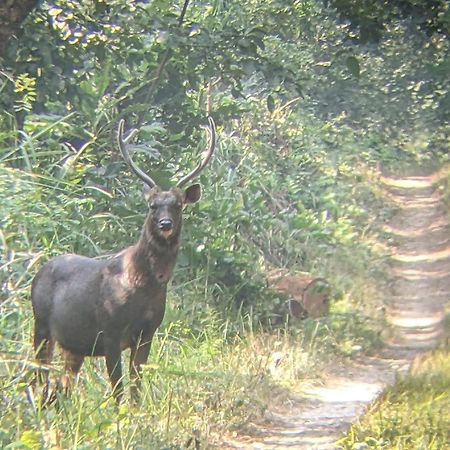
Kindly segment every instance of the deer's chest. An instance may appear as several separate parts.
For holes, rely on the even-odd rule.
[[[120,344],[122,349],[124,349],[138,344],[142,340],[152,336],[162,321],[164,315],[165,305],[165,298],[161,298],[158,302],[153,301],[141,303],[137,301],[134,305],[127,305],[117,319],[118,321],[118,329],[120,329]]]
[[[117,324],[121,323],[126,324],[141,320],[151,321],[159,314],[164,312],[166,297],[166,290],[165,286],[157,285],[153,286],[121,288],[123,295],[112,296],[110,302],[105,305],[110,316]]]
[[[156,285],[134,288],[122,288],[127,295],[122,295],[112,298],[109,305],[105,305],[107,310],[109,324],[108,328],[118,335],[120,339],[122,349],[127,348],[139,342],[142,336],[153,334],[156,329],[160,324],[164,316],[166,299],[166,290],[165,286]]]
[[[150,277],[138,276],[131,270],[123,270],[124,264],[116,266],[111,266],[106,269],[104,278],[105,282],[102,287],[101,301],[98,307],[98,315],[101,328],[121,341],[121,348],[127,348],[139,341],[141,336],[152,335],[163,319],[165,309],[167,284],[158,280],[156,274]]]

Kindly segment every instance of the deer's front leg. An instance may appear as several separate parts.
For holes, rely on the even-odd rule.
[[[131,348],[130,363],[130,371],[131,393],[132,399],[136,402],[139,398],[139,393],[141,378],[141,365],[147,361],[151,346],[154,330],[152,333],[148,333],[145,335],[141,335],[137,343]]]
[[[106,364],[108,373],[111,383],[113,391],[113,395],[117,403],[121,401],[123,394],[122,371],[121,358],[120,337],[106,335],[104,339],[105,353]]]

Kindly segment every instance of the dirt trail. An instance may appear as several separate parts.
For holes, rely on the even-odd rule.
[[[414,359],[423,352],[435,347],[443,336],[443,322],[446,306],[450,298],[450,236],[448,219],[443,209],[438,173],[428,176],[382,177],[381,181],[386,193],[398,208],[398,212],[384,229],[390,237],[392,275],[389,297],[386,301],[387,318],[392,326],[392,333],[380,355],[376,357],[363,357],[343,363],[342,367],[334,367],[320,384],[303,390],[301,394],[290,399],[289,403],[269,410],[262,424],[255,424],[250,435],[227,440],[222,448],[237,449],[302,449],[317,450],[338,448],[335,443],[345,434],[351,424],[357,420],[378,397],[387,386],[395,381],[397,374],[407,372]]]

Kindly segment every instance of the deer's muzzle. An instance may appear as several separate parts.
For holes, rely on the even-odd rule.
[[[171,219],[167,219],[160,219],[158,223],[158,226],[161,231],[165,231],[166,232],[172,230],[173,226],[173,222]]]

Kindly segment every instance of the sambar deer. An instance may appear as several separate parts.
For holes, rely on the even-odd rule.
[[[194,184],[182,190],[183,186],[199,175],[213,155],[216,139],[215,124],[209,117],[209,144],[199,165],[170,189],[164,190],[157,186],[151,177],[139,168],[129,155],[128,144],[138,131],[133,129],[125,139],[124,134],[124,120],[119,121],[117,137],[118,146],[124,159],[133,171],[148,187],[146,195],[149,205],[149,211],[139,239],[137,243],[104,260],[90,258],[74,254],[68,254],[57,257],[47,263],[39,270],[32,283],[32,303],[35,321],[34,336],[34,347],[38,361],[44,364],[51,364],[55,341],[62,347],[65,358],[65,372],[63,383],[67,389],[71,378],[77,376],[86,356],[104,356],[114,396],[119,403],[123,394],[121,352],[130,347],[130,378],[132,389],[132,397],[136,397],[140,381],[141,365],[147,361],[153,337],[163,318],[165,310],[167,285],[172,275],[180,245],[180,234],[182,226],[182,212],[185,205],[197,202],[201,196],[200,184]]]

